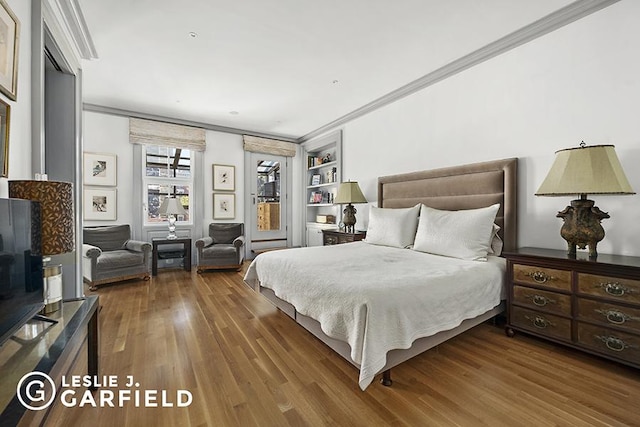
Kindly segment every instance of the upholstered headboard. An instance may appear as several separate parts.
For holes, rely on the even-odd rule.
[[[501,228],[500,235],[504,242],[504,251],[517,249],[517,221],[516,214],[517,192],[517,158],[506,159],[430,170],[382,177],[378,178],[378,207],[395,208],[410,207],[420,203],[437,209],[450,210],[470,209],[484,207],[499,203],[500,207],[495,221]]]

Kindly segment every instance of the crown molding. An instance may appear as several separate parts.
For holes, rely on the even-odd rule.
[[[490,59],[544,35],[618,2],[619,0],[578,0],[489,44],[462,57],[375,100],[297,139],[297,142],[303,142],[325,133],[335,128],[387,105]]]
[[[253,130],[233,128],[195,121],[172,118],[153,114],[139,112],[111,107],[88,103],[83,103],[83,111],[94,112],[119,116],[130,118],[132,117],[169,123],[194,127],[220,132],[233,134],[254,136],[271,139],[275,139],[288,142],[297,142],[295,137],[252,131]]]

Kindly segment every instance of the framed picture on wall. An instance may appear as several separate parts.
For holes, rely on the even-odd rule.
[[[230,165],[221,165],[213,164],[213,191],[235,191],[235,167]]]
[[[17,87],[18,65],[17,61],[18,55],[18,45],[20,30],[20,22],[4,0],[0,0],[0,91],[13,101],[17,101]]]
[[[116,186],[117,180],[117,157],[115,154],[101,153],[95,153],[85,152],[83,158],[83,168],[84,184],[94,186]]]
[[[10,106],[0,99],[0,177],[4,178],[8,177],[9,159],[9,133],[10,111]]]
[[[84,188],[84,207],[83,211],[85,220],[117,220],[117,196],[116,189],[100,189]]]
[[[231,194],[213,193],[213,219],[235,219],[235,194]]]

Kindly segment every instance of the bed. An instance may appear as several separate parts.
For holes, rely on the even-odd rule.
[[[359,385],[363,391],[380,372],[383,384],[391,385],[390,369],[395,366],[501,313],[504,309],[504,293],[505,261],[499,256],[488,256],[486,262],[468,261],[401,248],[354,242],[335,246],[302,248],[264,253],[255,258],[245,276],[245,282],[271,301],[281,310],[360,370]],[[378,178],[378,208],[393,208],[397,212],[420,205],[447,211],[460,211],[500,205],[494,220],[505,251],[516,249],[517,227],[516,218],[517,158],[492,161]]]

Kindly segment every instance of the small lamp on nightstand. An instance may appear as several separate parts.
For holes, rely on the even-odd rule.
[[[187,213],[181,203],[180,200],[174,197],[166,197],[163,201],[159,209],[159,213],[162,215],[168,215],[169,230],[169,234],[166,238],[170,240],[177,239],[175,232],[176,215],[184,215]]]
[[[576,257],[576,246],[583,250],[589,245],[589,257],[593,259],[597,257],[596,245],[604,238],[605,232],[599,221],[610,217],[607,212],[602,212],[598,207],[594,206],[594,200],[587,200],[587,194],[613,194],[624,195],[635,194],[627,179],[617,156],[613,145],[604,145],[586,146],[583,141],[579,147],[560,150],[556,152],[556,158],[547,176],[535,194],[539,196],[557,196],[580,195],[580,199],[572,200],[570,205],[556,215],[565,221],[561,229],[561,236],[567,241],[569,257]]]
[[[344,215],[342,222],[345,224],[345,231],[353,233],[355,230],[356,219],[355,215],[357,210],[351,203],[368,203],[357,182],[350,181],[341,183],[338,189],[337,195],[334,200],[334,204],[348,204],[343,211]]]

